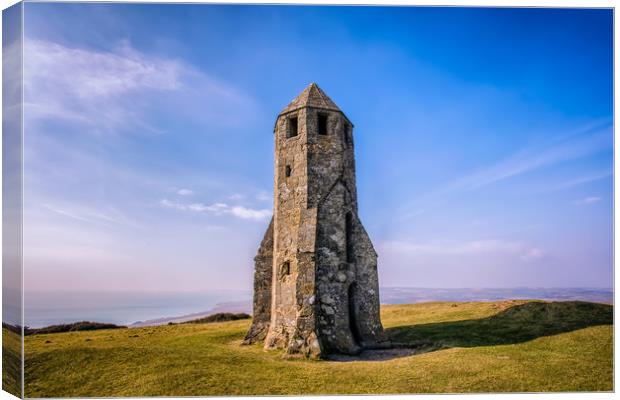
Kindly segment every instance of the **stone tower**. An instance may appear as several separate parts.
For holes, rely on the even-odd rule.
[[[362,349],[387,346],[379,314],[379,294],[376,252],[358,216],[352,124],[340,109],[316,84],[312,83],[279,114],[274,127],[275,143],[274,213],[255,258],[254,298],[253,323],[244,341],[248,344],[264,340],[266,348],[286,348],[288,353],[301,353],[314,358],[333,353],[358,354]]]

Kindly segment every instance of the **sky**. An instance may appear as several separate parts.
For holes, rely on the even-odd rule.
[[[311,82],[317,82],[354,124],[359,214],[378,252],[380,285],[441,288],[546,287],[612,287],[613,111],[612,10],[322,6],[253,6],[165,4],[26,3],[24,66],[24,262],[25,291],[196,291],[252,289],[253,258],[270,218],[273,202],[273,124],[278,113]]]

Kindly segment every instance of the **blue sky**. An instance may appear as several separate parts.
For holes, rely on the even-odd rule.
[[[612,14],[611,10],[362,7],[81,4],[26,3],[25,10],[25,269],[26,290],[96,290],[185,291],[252,288],[252,259],[271,215],[273,182],[273,123],[278,112],[310,82],[317,82],[354,123],[360,214],[379,254],[380,285],[389,286],[444,287],[556,287],[613,285],[612,234],[613,110]]]

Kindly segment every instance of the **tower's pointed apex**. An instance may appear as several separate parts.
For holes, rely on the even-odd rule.
[[[341,112],[337,105],[323,92],[315,82],[312,82],[279,114],[283,114],[305,107],[310,107],[329,110],[337,111]]]

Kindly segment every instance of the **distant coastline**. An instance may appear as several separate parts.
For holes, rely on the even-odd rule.
[[[506,288],[454,288],[450,289],[430,288],[391,287],[389,288],[381,288],[381,301],[385,304],[396,304],[415,303],[433,301],[491,301],[511,299],[523,300],[530,299],[553,301],[564,301],[575,300],[613,304],[613,288],[534,288],[528,287]]]
[[[128,325],[131,328],[136,327],[153,326],[171,323],[181,323],[201,318],[218,313],[250,313],[252,306],[250,301],[225,302],[216,304],[216,306],[203,312],[193,313],[180,316],[159,318],[142,321],[137,321]]]
[[[81,296],[88,296],[89,301],[97,300],[97,308],[88,309],[88,303],[82,308],[75,308],[75,298],[68,306],[66,301],[57,301],[53,298],[41,297],[36,299],[46,306],[44,308],[33,301],[26,303],[26,326],[37,327],[87,320],[95,322],[112,323],[134,327],[149,326],[183,322],[221,312],[239,312],[252,313],[252,294],[248,291],[221,291],[197,294],[193,293],[169,293],[140,295],[135,293],[118,295],[113,298],[114,302],[106,307],[106,300],[110,298],[109,294],[85,293]],[[456,288],[444,289],[438,288],[382,287],[380,293],[382,304],[410,304],[434,301],[451,301],[458,302],[481,301],[492,301],[512,299],[535,299],[549,301],[565,301],[576,300],[612,304],[614,296],[612,288]],[[169,307],[172,302],[175,307]]]

